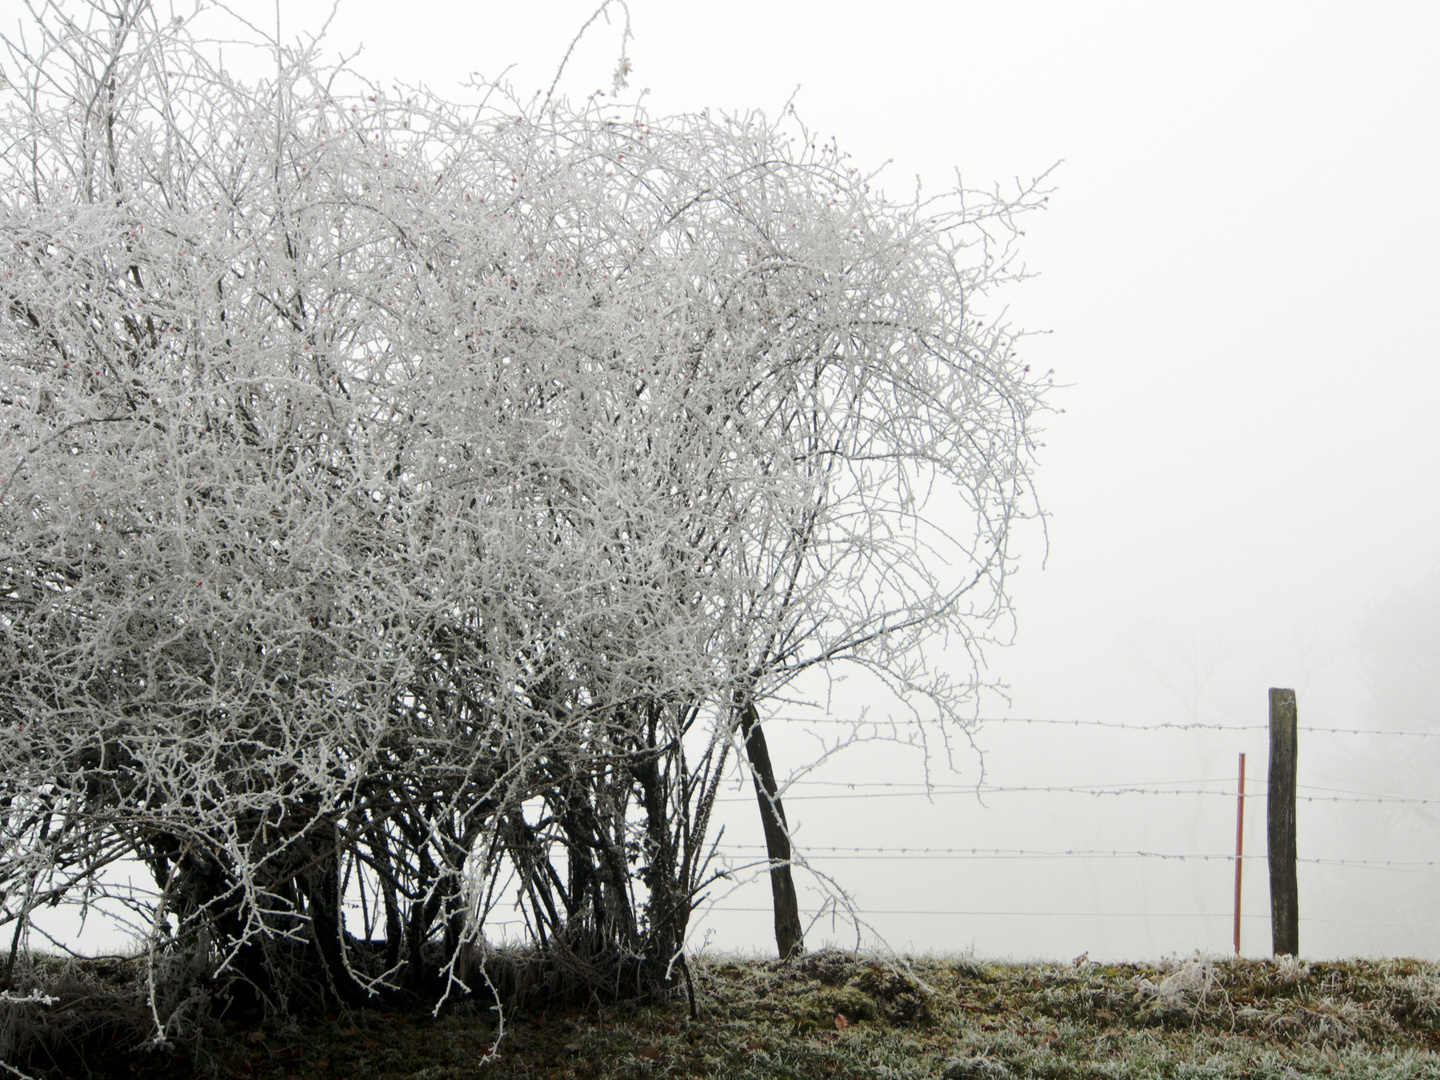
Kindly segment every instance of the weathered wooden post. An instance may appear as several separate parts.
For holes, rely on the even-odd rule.
[[[1272,919],[1272,942],[1274,954],[1298,955],[1298,888],[1296,868],[1296,802],[1297,712],[1295,693],[1292,689],[1270,688],[1269,693],[1269,719],[1270,747],[1267,810],[1267,829]]]

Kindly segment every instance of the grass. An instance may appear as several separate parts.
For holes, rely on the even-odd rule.
[[[204,1020],[200,1036],[181,1046],[147,1050],[114,1019],[124,1009],[104,998],[138,994],[138,966],[97,961],[93,971],[72,963],[52,973],[49,1024],[72,1032],[26,1066],[31,1076],[91,1080],[115,1078],[242,1077],[263,1080],[357,1076],[382,1080],[459,1080],[470,1077],[595,1080],[644,1077],[966,1079],[1167,1077],[1293,1080],[1298,1077],[1440,1079],[1440,966],[1415,960],[1312,962],[1188,958],[1154,964],[986,963],[970,958],[916,958],[906,967],[825,950],[790,964],[713,956],[693,963],[698,1019],[692,1019],[684,992],[650,1003],[542,1010],[508,1016],[495,1059],[482,1064],[497,1038],[496,1014],[477,998],[449,1007],[439,1016],[377,1010],[256,1026]],[[103,1039],[75,1035],[86,1011],[110,1019]],[[41,1007],[11,1005],[3,1021],[13,1027],[15,1010]]]

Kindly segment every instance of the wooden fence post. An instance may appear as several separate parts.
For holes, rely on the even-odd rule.
[[[1297,710],[1295,692],[1291,689],[1270,688],[1269,693],[1269,722],[1270,744],[1267,809],[1267,830],[1272,920],[1272,942],[1274,954],[1298,955],[1298,888],[1296,868],[1296,798]]]

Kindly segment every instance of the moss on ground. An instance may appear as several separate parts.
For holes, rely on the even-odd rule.
[[[62,998],[50,1009],[96,1011],[110,1036],[103,1051],[77,1037],[33,1058],[28,1069],[35,1077],[123,1077],[372,1078],[376,1080],[460,1080],[472,1077],[583,1080],[641,1077],[854,1078],[973,1080],[1163,1077],[1273,1079],[1311,1077],[1440,1080],[1440,967],[1414,960],[1299,963],[1193,957],[1149,965],[979,963],[970,957],[887,961],[824,950],[787,964],[716,957],[693,962],[698,1018],[692,1019],[683,989],[661,1002],[508,1014],[497,1051],[498,1018],[487,1002],[472,998],[449,1007],[439,1015],[379,1010],[246,1026],[210,1019],[189,1042],[157,1050],[114,1039],[123,1007],[104,1000],[103,986],[133,1005],[134,968],[116,964],[79,975],[69,967],[68,985],[88,1003]]]

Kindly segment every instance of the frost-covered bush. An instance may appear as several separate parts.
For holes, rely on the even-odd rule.
[[[155,895],[124,894],[159,953],[179,952],[280,1006],[464,979],[502,875],[513,874],[536,941],[586,964],[632,962],[654,979],[680,947],[705,869],[706,820],[739,725],[761,746],[758,705],[811,666],[859,662],[951,722],[967,691],[926,668],[919,645],[947,632],[974,646],[1003,615],[1010,526],[1030,496],[1031,420],[1046,382],[1028,377],[1005,330],[980,323],[971,301],[1008,275],[1012,214],[1040,200],[957,193],[934,201],[886,202],[839,152],[788,119],[653,116],[603,101],[516,103],[494,86],[474,105],[375,90],[298,52],[279,52],[276,78],[253,84],[231,77],[183,25],[158,22],[147,3],[121,0],[83,21],[50,20],[7,63],[0,174],[0,399],[4,428],[0,483],[0,918],[23,926],[39,904],[106,892],[105,868],[135,858],[155,877]]]

